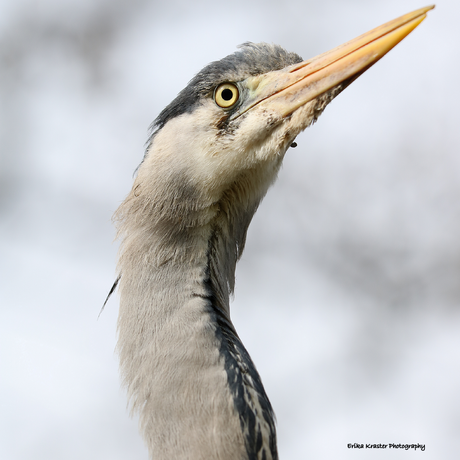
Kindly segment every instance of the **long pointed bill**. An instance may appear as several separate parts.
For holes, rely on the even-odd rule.
[[[385,55],[424,20],[428,11],[435,7],[432,5],[407,14],[374,29],[340,46],[318,56],[278,71],[271,72],[263,75],[248,78],[245,83],[250,93],[246,103],[233,115],[237,117],[264,100],[282,117],[288,116],[300,107],[343,82],[351,82]]]

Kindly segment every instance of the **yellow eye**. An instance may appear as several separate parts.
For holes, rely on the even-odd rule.
[[[228,108],[234,105],[238,100],[239,96],[239,92],[237,86],[231,83],[225,83],[218,86],[215,91],[214,98],[217,105],[223,108]]]

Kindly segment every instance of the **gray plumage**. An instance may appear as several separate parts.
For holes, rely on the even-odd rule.
[[[230,319],[229,296],[234,286],[235,265],[244,248],[247,229],[260,201],[277,174],[284,152],[263,166],[262,174],[256,169],[229,174],[224,186],[201,187],[207,177],[197,178],[188,152],[190,148],[177,133],[186,130],[189,134],[184,139],[192,139],[200,109],[207,111],[206,104],[213,104],[212,96],[215,86],[224,81],[242,81],[252,75],[282,68],[301,61],[297,54],[288,53],[278,46],[249,44],[236,53],[203,69],[154,122],[148,149],[130,194],[116,213],[122,244],[119,264],[121,300],[119,322],[119,350],[123,380],[128,389],[133,410],[140,412],[142,430],[154,458],[227,459],[277,459],[276,440],[273,411],[255,367],[240,340]],[[227,134],[216,129],[215,138],[227,138]]]
[[[298,134],[316,120],[330,101],[401,39],[397,27],[390,23],[354,40],[307,62],[275,45],[246,43],[235,53],[205,67],[161,113],[152,125],[147,151],[139,168],[131,191],[115,214],[121,244],[118,267],[121,302],[118,325],[118,348],[122,378],[127,388],[132,411],[140,414],[140,426],[153,460],[274,460],[278,459],[274,415],[257,370],[237,334],[230,318],[229,297],[234,288],[236,263],[243,251],[248,227],[264,195],[275,180],[285,153]]]

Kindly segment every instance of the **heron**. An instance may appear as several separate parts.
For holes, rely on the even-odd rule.
[[[131,411],[139,415],[139,426],[153,460],[278,460],[274,412],[255,366],[237,333],[230,317],[229,298],[234,288],[236,264],[243,251],[248,227],[267,190],[275,180],[286,152],[301,132],[317,120],[329,102],[419,25],[434,6],[428,6],[391,21],[308,61],[278,45],[246,43],[236,52],[203,68],[153,122],[144,157],[134,179],[132,189],[115,213],[117,234],[121,241],[117,269],[118,277],[113,289],[118,285],[120,296],[117,346],[122,380],[127,389]]]

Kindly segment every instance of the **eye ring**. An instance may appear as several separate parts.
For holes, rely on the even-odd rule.
[[[238,88],[235,84],[229,83],[223,83],[217,87],[214,93],[214,99],[217,105],[222,108],[226,109],[231,107],[235,105],[239,98],[239,92]]]

